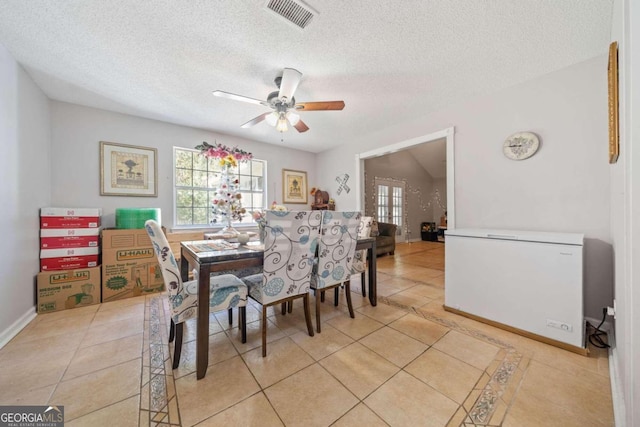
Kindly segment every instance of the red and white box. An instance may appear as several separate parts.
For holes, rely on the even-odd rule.
[[[40,228],[45,229],[56,228],[60,229],[73,228],[97,228],[101,226],[101,221],[100,217],[62,217],[50,216],[52,217],[40,216]]]
[[[41,271],[60,270],[69,270],[71,269],[97,267],[100,263],[100,247],[85,247],[82,248],[41,249],[40,256]]]
[[[98,208],[41,208],[40,217],[40,229],[58,228],[60,229],[77,228],[99,228],[101,224],[102,209]]]
[[[45,208],[41,208],[40,216],[51,217],[97,217],[102,216],[102,208],[63,208],[47,207]]]
[[[90,255],[86,256],[79,256],[51,258],[40,259],[40,267],[41,271],[68,270],[97,267],[100,263],[100,259],[99,255]]]
[[[41,229],[40,236],[41,249],[75,248],[86,247],[99,247],[101,227],[97,228],[78,228],[58,229],[54,228],[48,229]]]

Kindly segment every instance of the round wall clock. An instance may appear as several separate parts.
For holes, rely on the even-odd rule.
[[[508,137],[503,144],[503,152],[506,157],[513,160],[524,160],[534,155],[539,147],[539,139],[535,134],[528,132],[519,132]]]

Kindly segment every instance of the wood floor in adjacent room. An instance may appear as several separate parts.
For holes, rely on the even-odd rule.
[[[270,313],[268,335],[268,357],[260,357],[259,305],[248,308],[248,342],[241,345],[237,328],[228,328],[226,312],[211,316],[209,366],[205,379],[195,380],[195,324],[188,321],[180,368],[172,370],[168,340],[168,308],[166,296],[156,294],[54,313],[40,315],[0,351],[0,405],[64,405],[66,426],[330,426],[555,426],[614,426],[607,352],[593,347],[587,358],[444,311],[444,244],[435,242],[399,243],[395,255],[378,258],[378,305],[373,308],[361,294],[357,280],[352,287],[356,318],[349,318],[342,293],[337,309],[329,296],[322,309],[322,333],[308,337],[299,301],[290,315]]]

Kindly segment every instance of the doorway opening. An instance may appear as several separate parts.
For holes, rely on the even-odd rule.
[[[358,196],[357,209],[364,212],[378,217],[390,222],[394,220],[391,202],[389,200],[392,186],[387,185],[387,189],[381,190],[378,186],[378,178],[386,178],[375,176],[365,176],[365,160],[373,159],[408,150],[444,140],[446,157],[446,186],[443,192],[446,194],[446,204],[439,204],[439,197],[443,195],[435,191],[435,195],[439,205],[446,207],[444,211],[447,221],[446,229],[455,229],[454,139],[454,128],[450,127],[436,132],[420,136],[365,152],[356,155],[356,180],[355,185]],[[395,212],[400,212],[398,221],[403,225],[398,227],[402,233],[407,233],[411,225],[416,222],[416,218],[411,218],[411,224],[408,224],[407,217],[408,212],[407,203],[401,203]],[[414,196],[409,198],[412,189],[405,186],[402,191],[402,198],[406,202],[408,197],[410,203],[426,204]],[[384,198],[386,202],[386,207],[381,206],[385,203],[379,191],[386,191]],[[404,180],[391,179],[392,182]],[[372,185],[368,184],[366,180],[371,181]],[[430,200],[435,200],[430,194]],[[394,171],[399,170],[394,166]],[[370,210],[366,211],[367,206]],[[408,237],[403,234],[404,238]]]

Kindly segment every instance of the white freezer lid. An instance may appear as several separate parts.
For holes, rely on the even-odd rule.
[[[584,240],[584,234],[576,233],[566,233],[550,232],[534,231],[512,230],[488,229],[461,229],[445,230],[445,236],[452,236],[476,238],[486,238],[504,240],[511,240],[573,245],[583,246]]]

